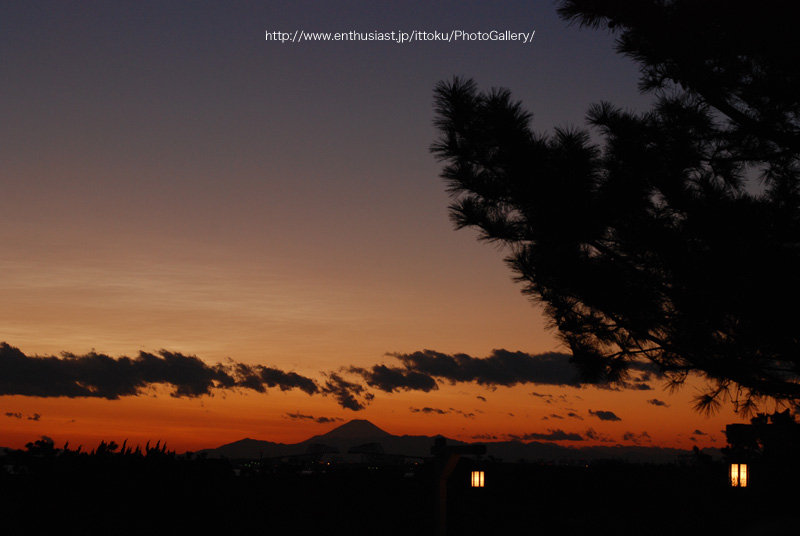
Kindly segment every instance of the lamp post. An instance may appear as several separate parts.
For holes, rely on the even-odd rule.
[[[483,488],[485,480],[485,475],[484,471],[477,471],[471,471],[471,487],[476,488]]]
[[[729,480],[731,487],[738,488],[745,488],[748,484],[748,465],[744,463],[730,463]]]
[[[470,445],[448,446],[445,438],[435,438],[435,443],[431,450],[435,457],[436,463],[437,498],[436,519],[436,536],[446,536],[446,523],[447,481],[462,455],[482,455],[486,453],[486,445]],[[472,487],[484,487],[484,471],[472,471]]]

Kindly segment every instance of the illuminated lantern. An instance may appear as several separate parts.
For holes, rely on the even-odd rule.
[[[746,464],[734,463],[730,465],[730,483],[732,487],[747,487],[748,481],[748,469]]]
[[[471,487],[476,488],[480,488],[484,487],[484,471],[471,471]]]

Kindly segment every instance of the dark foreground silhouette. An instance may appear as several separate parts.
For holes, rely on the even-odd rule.
[[[238,461],[175,454],[160,446],[133,449],[105,443],[90,453],[54,448],[46,442],[37,442],[24,451],[12,451],[1,457],[0,510],[5,534],[41,534],[68,529],[80,534],[188,534],[195,533],[328,534],[436,534],[435,462],[382,464],[310,462]],[[608,461],[579,466],[486,462],[462,457],[447,483],[447,534],[589,534],[609,532],[616,534],[770,534],[770,530],[797,526],[792,518],[794,495],[772,491],[766,483],[743,489],[726,488],[726,466],[698,455],[696,459],[680,465],[646,465]],[[468,475],[477,463],[486,475],[484,489],[470,488]]]

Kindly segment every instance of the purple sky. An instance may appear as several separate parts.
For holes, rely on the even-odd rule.
[[[544,132],[556,126],[581,126],[588,106],[603,99],[628,108],[644,108],[649,99],[636,93],[637,66],[613,53],[612,35],[566,26],[550,1],[475,2],[294,1],[146,2],[5,2],[0,5],[0,247],[5,253],[0,260],[0,338],[29,355],[96,350],[116,356],[162,349],[193,354],[209,362],[233,360],[291,370],[310,375],[344,366],[369,367],[386,359],[385,352],[410,353],[426,349],[484,357],[496,349],[536,353],[561,350],[538,313],[514,285],[498,251],[476,242],[471,231],[454,232],[447,216],[448,199],[429,148],[434,137],[432,96],[436,83],[456,75],[474,78],[482,88],[506,87],[534,113],[534,130]],[[532,42],[328,42],[280,43],[265,40],[265,32],[410,32],[414,31],[535,32]],[[16,414],[22,411],[7,397],[3,411]],[[489,395],[469,391],[469,401]],[[534,433],[529,424],[513,433]],[[533,404],[529,392],[518,406]]]

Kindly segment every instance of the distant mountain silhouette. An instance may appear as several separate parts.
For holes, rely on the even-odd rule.
[[[224,457],[238,459],[250,459],[267,458],[298,454],[304,451],[296,444],[284,444],[246,438],[212,449],[205,449],[198,452],[203,453],[210,457]]]
[[[342,457],[352,448],[371,443],[379,443],[385,453],[410,457],[430,457],[435,438],[431,436],[397,436],[383,430],[366,419],[354,419],[323,434],[314,436],[300,443],[286,444],[250,439],[244,439],[215,448],[199,451],[210,457],[219,457],[251,459],[294,456],[306,453],[311,445],[323,445],[337,448]],[[481,442],[487,445],[487,455],[507,462],[526,461],[564,462],[585,460],[612,459],[645,463],[672,463],[683,457],[692,457],[692,451],[672,448],[621,446],[567,447],[547,442],[534,442],[504,441],[500,442]],[[719,457],[718,449],[703,449],[704,453]],[[457,440],[447,439],[448,444],[457,445],[466,443]]]
[[[354,440],[361,441],[368,438],[371,441],[396,437],[367,420],[359,419],[354,419],[342,425],[341,425],[326,433],[321,435],[315,436],[302,443],[325,443],[329,441],[347,441]]]
[[[247,438],[215,448],[198,451],[210,457],[244,458],[253,459],[275,457],[294,456],[306,453],[311,445],[323,445],[336,447],[343,456],[351,448],[370,443],[379,443],[386,453],[416,457],[428,457],[435,438],[427,436],[396,436],[383,430],[369,421],[361,419],[354,419],[323,434],[314,436],[299,443],[287,444],[256,440]],[[448,440],[453,444],[464,444],[461,442]]]

